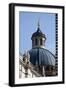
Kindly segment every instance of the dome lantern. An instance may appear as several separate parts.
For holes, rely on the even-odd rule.
[[[36,32],[32,34],[32,38],[31,36],[32,42],[32,48],[39,47],[40,47],[44,48],[45,46],[45,42],[46,38],[45,33],[44,35],[40,29],[40,25],[38,20],[38,27]]]

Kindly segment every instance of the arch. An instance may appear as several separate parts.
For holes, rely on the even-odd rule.
[[[38,45],[38,40],[39,39],[35,38],[35,45]]]
[[[43,41],[41,37],[40,40],[40,45],[43,45]]]

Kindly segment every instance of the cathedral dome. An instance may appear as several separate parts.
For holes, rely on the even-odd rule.
[[[43,66],[47,66],[52,65],[50,66],[55,66],[55,57],[51,52],[46,49],[42,48],[34,48],[29,51],[30,57],[30,62],[34,65],[38,64],[36,65],[41,66],[42,65]]]

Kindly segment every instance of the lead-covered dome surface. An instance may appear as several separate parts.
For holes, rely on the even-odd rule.
[[[30,57],[30,61],[33,65],[37,65],[35,64],[40,65],[49,66],[47,65],[55,66],[55,57],[51,52],[46,49],[42,48],[34,48],[29,51]]]
[[[32,35],[31,40],[33,37],[40,36],[46,39],[46,38],[45,34],[42,33],[39,27],[38,27],[37,31],[34,33]]]

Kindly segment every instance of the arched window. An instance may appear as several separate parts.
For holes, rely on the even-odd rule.
[[[35,41],[35,45],[38,45],[38,41],[36,37]]]
[[[42,39],[40,39],[40,45],[42,45]]]

